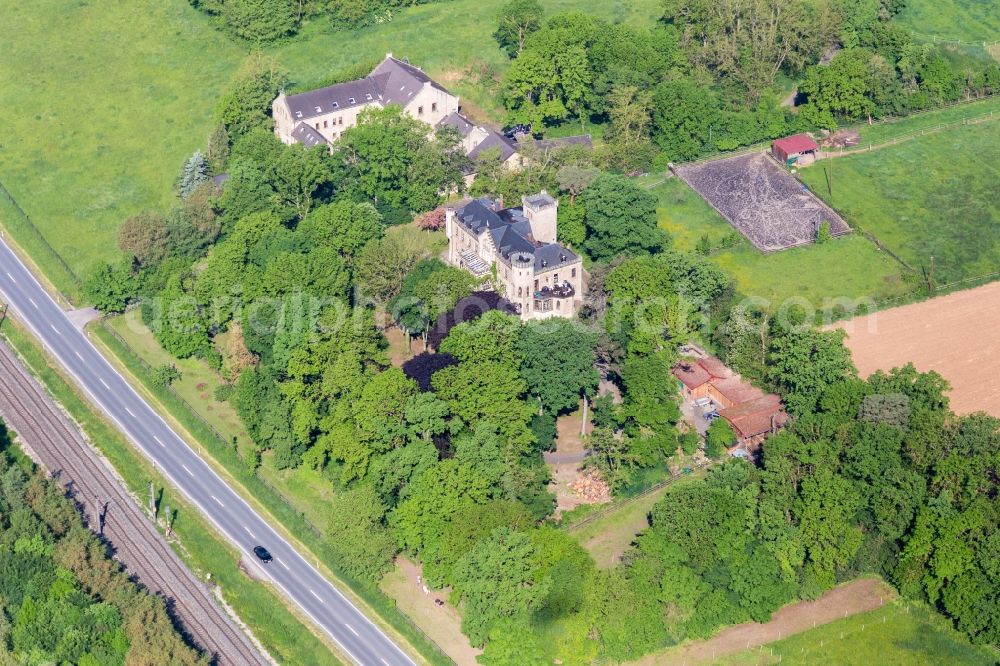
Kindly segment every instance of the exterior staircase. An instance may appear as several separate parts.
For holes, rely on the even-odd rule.
[[[462,261],[462,265],[476,276],[480,277],[484,275],[489,271],[490,267],[485,261],[476,254],[470,251],[464,251],[459,254]]]

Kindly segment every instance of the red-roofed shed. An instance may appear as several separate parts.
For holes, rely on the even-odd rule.
[[[783,163],[787,164],[803,155],[810,155],[814,156],[819,149],[818,144],[806,134],[799,134],[776,140],[772,143],[772,154]]]

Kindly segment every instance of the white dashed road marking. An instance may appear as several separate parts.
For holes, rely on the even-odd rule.
[[[182,468],[191,476],[193,477],[194,475],[192,471],[184,464],[181,464]]]
[[[256,539],[257,538],[251,530],[246,526],[244,526],[244,528],[249,535],[254,539]]]
[[[153,438],[160,446],[165,448],[165,446],[158,436],[154,435],[153,434]]]
[[[213,494],[211,497],[220,507],[224,507],[223,503],[216,497]]]
[[[110,390],[110,386],[101,378],[99,378],[100,383],[107,389]]]
[[[12,276],[10,272],[8,272],[6,273],[9,279],[16,284],[16,279]]]
[[[287,564],[286,564],[282,561],[279,559],[275,558],[275,560],[279,562],[279,564],[287,570],[290,570]]]
[[[61,334],[54,324],[50,324],[51,329],[58,335],[62,335]]]
[[[359,637],[359,635],[357,631],[350,625],[346,623],[345,622],[345,627],[347,627],[349,631],[357,637]]]
[[[310,594],[313,596],[322,603],[323,603],[323,601],[321,597],[313,590],[309,589]]]
[[[38,307],[37,303],[33,300],[34,299],[29,297],[29,301],[35,309],[38,309]]]

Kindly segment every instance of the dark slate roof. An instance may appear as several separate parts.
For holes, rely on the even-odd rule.
[[[346,108],[354,107],[380,101],[380,92],[371,77],[363,79],[342,83],[286,97],[286,101],[293,118],[297,120],[304,119]]]
[[[468,135],[475,126],[463,116],[457,112],[453,112],[438,122],[438,127],[448,125],[456,128],[461,136],[464,137]]]
[[[517,145],[511,140],[491,129],[487,137],[470,151],[468,156],[471,160],[475,161],[483,151],[495,147],[499,147],[500,151],[500,160],[504,161],[517,152]]]
[[[385,102],[406,105],[413,96],[427,83],[444,92],[448,92],[447,90],[435,82],[419,68],[392,57],[388,55],[373,71],[368,77],[375,81]]]
[[[572,146],[584,146],[589,149],[593,148],[591,135],[580,135],[536,140],[532,140],[531,143],[537,150],[545,151]]]
[[[564,265],[575,262],[579,259],[573,252],[557,243],[549,243],[538,247],[535,251],[535,271],[539,272],[552,269]]]
[[[291,134],[296,141],[310,148],[320,145],[328,143],[326,139],[316,130],[311,126],[303,122],[299,122],[294,128]]]
[[[496,211],[494,202],[487,198],[481,198],[472,201],[455,211],[455,217],[464,226],[477,235],[488,232],[502,258],[508,259],[512,253],[523,253],[534,257],[534,268],[536,272],[546,271],[562,265],[576,262],[579,258],[573,252],[557,243],[541,244],[534,241],[531,232],[530,224],[525,217],[521,208],[510,208]]]
[[[435,82],[418,68],[394,58],[388,56],[367,77],[293,95],[287,96],[286,101],[294,119],[300,120],[346,108],[354,107],[376,102],[382,105],[396,103],[405,105],[427,82],[447,94],[447,90]]]
[[[525,201],[536,208],[555,204],[556,202],[554,198],[546,192],[540,192],[540,193],[526,197]]]

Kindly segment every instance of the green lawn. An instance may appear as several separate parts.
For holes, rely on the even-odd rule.
[[[0,74],[0,179],[73,271],[82,275],[98,260],[116,257],[115,234],[121,219],[142,209],[167,206],[172,195],[172,183],[185,158],[207,141],[215,99],[241,60],[240,50],[210,26],[207,20],[184,0],[150,0],[69,2],[65,0],[40,0],[30,3],[0,2],[0,53],[4,53]],[[32,253],[46,274],[65,292],[74,291],[45,254]]]
[[[875,663],[881,666],[985,666],[997,663],[997,652],[974,646],[962,635],[949,627],[944,619],[921,606],[898,600],[880,609],[839,620],[777,642],[714,661],[717,665],[734,666],[765,665],[783,663],[810,665],[867,666]]]
[[[940,285],[960,279],[1000,271],[1000,201],[997,197],[997,184],[1000,180],[1000,131],[994,121],[928,135],[874,152],[840,158],[802,170],[802,179],[841,212],[852,226],[859,226],[871,233],[918,270],[929,269],[933,260],[935,282]],[[833,196],[827,196],[824,169],[833,167]]]
[[[826,308],[835,298],[855,299],[869,297],[879,300],[899,295],[910,290],[913,286],[904,283],[899,265],[857,233],[819,245],[810,245],[765,255],[745,241],[732,248],[713,253],[712,259],[734,277],[737,289],[742,296],[764,299],[776,309],[789,298],[805,298],[816,309]],[[732,233],[732,227],[689,187],[677,178],[670,178],[650,188],[658,198],[659,224],[671,234],[675,247],[692,250],[702,235],[708,235],[713,243]]]
[[[922,36],[950,40],[995,42],[1000,40],[1000,17],[995,0],[909,0],[896,20]]]
[[[943,124],[959,122],[966,119],[979,118],[992,113],[1000,118],[1000,95],[991,98],[918,113],[869,125],[862,123],[854,126],[861,132],[861,147],[865,148],[870,144],[876,145],[913,132]]]
[[[446,2],[435,2],[402,10],[390,22],[348,32],[330,30],[327,19],[319,19],[306,26],[298,37],[268,50],[291,74],[295,85],[307,88],[334,72],[342,71],[360,62],[377,61],[390,52],[423,68],[439,82],[461,96],[466,110],[475,113],[479,108],[484,115],[497,119],[502,115],[491,81],[500,77],[508,62],[491,35],[495,28],[495,15],[503,0],[450,0]],[[600,18],[637,24],[650,24],[663,13],[660,0],[541,0],[547,15],[563,11],[579,10]]]

